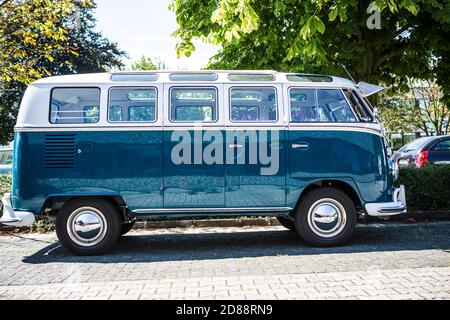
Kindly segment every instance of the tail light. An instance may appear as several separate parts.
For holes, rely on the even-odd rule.
[[[416,166],[419,167],[423,167],[427,165],[428,159],[428,151],[421,151],[416,159]]]

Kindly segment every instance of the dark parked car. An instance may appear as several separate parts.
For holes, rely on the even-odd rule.
[[[399,166],[411,166],[422,167],[432,163],[435,164],[450,164],[450,135],[445,136],[441,136],[423,137],[415,140],[399,149],[393,156],[393,160],[397,161]]]

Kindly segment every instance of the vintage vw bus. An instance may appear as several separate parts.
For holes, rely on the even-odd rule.
[[[2,198],[3,212],[0,222],[12,226],[30,226],[36,217],[43,214],[55,217],[58,238],[65,247],[78,254],[97,254],[106,252],[124,234],[130,230],[136,219],[181,219],[246,216],[275,216],[287,228],[297,232],[307,243],[319,246],[333,246],[345,243],[353,232],[358,216],[386,216],[406,212],[404,187],[395,187],[397,170],[392,163],[382,127],[366,97],[378,91],[381,87],[330,76],[280,73],[272,71],[157,71],[70,75],[41,79],[29,85],[21,104],[15,132],[12,194]]]

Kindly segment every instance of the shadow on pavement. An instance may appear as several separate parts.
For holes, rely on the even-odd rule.
[[[345,246],[330,248],[318,248],[310,247],[291,231],[279,230],[212,233],[199,233],[191,234],[181,233],[159,234],[133,234],[124,236],[119,240],[110,253],[102,256],[76,256],[64,248],[57,242],[47,246],[30,256],[24,257],[23,263],[40,264],[59,262],[76,263],[129,263],[216,259],[289,255],[290,256],[348,253],[437,249],[446,251],[450,250],[450,222],[443,223],[430,223],[405,225],[393,224],[376,224],[358,225],[352,238]]]

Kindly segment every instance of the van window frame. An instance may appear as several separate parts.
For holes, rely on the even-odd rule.
[[[278,88],[274,86],[268,85],[235,85],[228,88],[228,119],[230,123],[239,124],[247,123],[252,124],[278,124],[280,117],[280,107],[278,101],[279,96],[278,95]],[[231,91],[234,89],[263,89],[266,88],[274,89],[275,95],[275,100],[274,98],[276,113],[276,120],[265,120],[261,121],[261,120],[256,121],[240,120],[232,120],[232,102]]]
[[[199,86],[179,85],[171,85],[168,91],[168,105],[166,110],[168,111],[167,116],[170,123],[175,125],[180,124],[191,124],[200,123],[210,125],[219,122],[220,116],[219,92],[218,87],[213,85],[210,86],[206,85]],[[177,121],[172,118],[172,89],[189,89],[193,90],[200,89],[213,89],[215,92],[216,117],[216,119],[212,121],[197,120],[189,121]],[[196,99],[191,99],[194,100]]]
[[[52,87],[50,91],[49,104],[49,109],[48,119],[47,119],[50,125],[63,126],[75,126],[79,125],[86,126],[94,126],[101,122],[101,110],[102,94],[102,90],[100,87],[96,86],[58,86],[56,87]],[[98,120],[97,122],[89,123],[84,122],[76,123],[54,123],[51,121],[52,113],[52,101],[53,91],[56,89],[97,89],[99,92],[99,115]],[[60,110],[60,106],[58,106],[58,111]],[[84,110],[79,110],[82,111],[84,114]]]
[[[158,109],[159,105],[158,104],[159,95],[158,88],[155,86],[112,86],[108,88],[107,111],[107,122],[111,124],[122,124],[126,123],[135,124],[147,124],[154,123],[158,122],[158,115],[159,117]],[[110,104],[111,100],[111,90],[113,90],[114,89],[155,89],[155,119],[152,121],[135,121],[123,120],[123,114],[122,115],[122,120],[120,121],[110,121],[109,114],[110,116],[110,106],[112,106],[112,104]],[[122,110],[123,113],[123,111],[123,106],[120,106]],[[119,106],[115,104],[114,104],[114,106]]]
[[[289,106],[288,105],[289,120],[289,124],[346,124],[350,124],[363,123],[356,114],[346,97],[342,87],[322,87],[310,86],[312,87],[306,86],[288,86],[288,93],[287,97]],[[291,97],[291,89],[313,90],[315,91],[314,95],[314,99],[317,106],[319,105],[318,96],[318,90],[339,90],[344,98],[354,117],[356,121],[296,121],[292,121],[292,106],[290,97]]]
[[[341,89],[342,90],[347,101],[347,102],[355,114],[357,119],[359,123],[372,123],[376,122],[375,116],[374,116],[372,108],[368,105],[365,98],[361,96],[359,91],[354,88],[343,88],[345,89]],[[365,121],[360,118],[355,112],[354,107],[353,109],[352,105],[345,94],[344,90],[347,90],[351,95],[355,96],[358,101],[358,102],[362,107],[364,112],[367,113],[370,118],[370,120]]]

